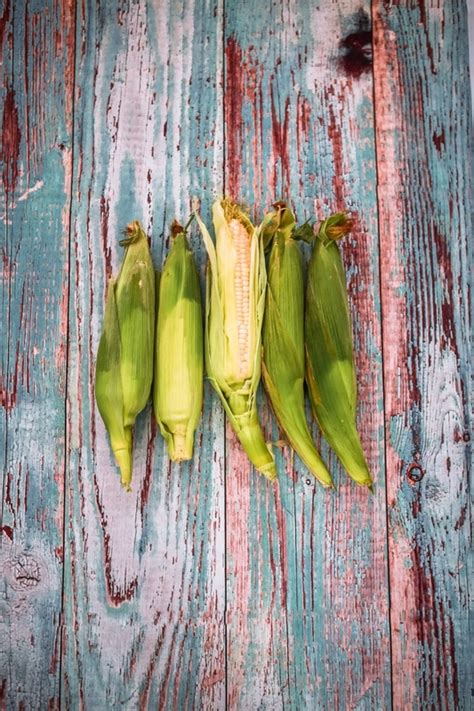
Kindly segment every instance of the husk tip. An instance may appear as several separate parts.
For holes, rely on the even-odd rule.
[[[352,231],[353,227],[353,221],[346,212],[342,211],[332,215],[320,224],[318,232],[318,236],[325,242],[336,241],[341,239]]]
[[[184,228],[183,227],[178,221],[179,220],[174,219],[171,225],[170,229],[172,238],[175,238],[180,234],[184,232]]]
[[[146,238],[146,235],[139,220],[134,220],[129,223],[124,231],[125,238],[119,241],[122,247],[127,247],[136,242],[144,237]]]
[[[130,235],[134,234],[137,230],[141,229],[141,226],[139,221],[138,220],[134,220],[128,224],[126,229],[126,233]]]
[[[120,446],[113,449],[116,462],[120,470],[121,483],[124,489],[128,491],[131,491],[132,471],[132,458],[131,441],[124,444],[127,446]]]
[[[274,462],[265,465],[257,468],[257,471],[267,479],[268,481],[273,482],[278,481],[276,467]]]
[[[249,209],[244,205],[240,204],[229,196],[225,196],[219,201],[226,220],[229,222],[233,219],[238,220],[247,231],[250,236],[255,228],[249,216]]]
[[[130,492],[131,490],[131,472],[129,471],[125,471],[121,470],[121,484],[125,491]]]

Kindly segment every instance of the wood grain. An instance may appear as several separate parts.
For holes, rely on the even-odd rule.
[[[0,436],[3,470],[0,570],[0,709],[288,709],[382,711],[471,709],[474,685],[469,630],[470,539],[469,266],[472,200],[467,21],[465,2],[276,1],[264,7],[246,0],[122,1],[0,0],[0,212],[2,227],[0,350]],[[123,492],[93,395],[93,373],[108,277],[120,267],[122,230],[134,217],[144,222],[157,266],[165,259],[170,221],[188,216],[193,196],[201,199],[203,217],[209,222],[211,201],[225,191],[248,204],[256,221],[276,198],[290,199],[300,221],[348,208],[356,221],[353,233],[341,246],[347,271],[357,359],[360,431],[376,482],[375,495],[354,487],[322,440],[320,448],[339,486],[336,496],[321,490],[286,446],[276,448],[279,483],[275,488],[251,469],[208,385],[193,463],[171,467],[148,408],[137,422],[133,492]],[[262,422],[269,440],[281,439],[262,392]],[[204,284],[206,259],[197,230],[190,235]]]
[[[470,144],[470,120],[466,9],[463,3],[398,3],[392,6],[374,2],[375,95],[377,122],[377,137],[385,376],[391,599],[393,699],[394,709],[471,709],[473,689],[472,656],[467,648],[469,576],[473,574],[469,567],[469,358],[468,243],[471,239]]]
[[[334,497],[317,486],[297,459],[293,463],[287,448],[277,455],[280,480],[275,490],[251,470],[229,430],[227,442],[227,517],[228,679],[230,708],[380,709],[390,707],[390,661],[385,521],[382,367],[378,273],[375,143],[370,65],[363,71],[346,59],[344,40],[355,33],[364,34],[369,30],[369,7],[361,11],[359,3],[347,1],[335,4],[273,3],[271,16],[253,11],[252,3],[227,2],[225,30],[225,113],[226,187],[231,194],[253,205],[258,216],[278,197],[292,200],[299,220],[320,218],[338,209],[350,209],[356,218],[356,230],[343,247],[348,273],[358,362],[360,430],[377,484],[374,498],[350,483],[324,445],[323,453],[338,481],[338,494]],[[272,425],[267,408],[261,408],[268,435],[277,440],[280,434]]]
[[[1,430],[3,478],[0,567],[2,574],[0,641],[0,695],[2,708],[52,708],[58,705],[63,549],[63,494],[65,442],[64,424],[65,410],[69,219],[71,168],[71,112],[74,50],[73,3],[31,0],[26,3],[4,2],[0,14],[0,42],[3,58],[1,124],[2,159],[0,209],[3,228],[1,285],[2,289]]]
[[[222,165],[222,136],[220,75],[222,9],[213,2],[160,3],[143,1],[121,4],[87,2],[78,14],[75,128],[75,153],[68,396],[69,456],[66,511],[65,620],[62,703],[68,709],[79,703],[85,708],[164,708],[223,707],[225,692],[224,628],[224,551],[223,416],[208,390],[193,462],[171,466],[148,410],[139,417],[135,431],[134,470],[131,495],[122,490],[100,417],[94,408],[93,371],[102,315],[107,277],[118,269],[122,253],[118,243],[127,222],[138,217],[150,235],[155,263],[161,264],[167,251],[169,225],[174,218],[187,219],[192,199],[220,189],[217,166]],[[203,250],[196,234],[192,244],[203,268]]]

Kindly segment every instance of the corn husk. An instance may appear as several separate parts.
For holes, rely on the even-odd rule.
[[[192,458],[195,431],[201,414],[203,398],[203,334],[201,296],[198,273],[192,253],[188,245],[185,230],[175,222],[172,229],[174,238],[162,271],[159,295],[159,305],[157,317],[153,398],[154,413],[162,434],[166,441],[170,459],[174,461],[188,460]]]
[[[153,374],[153,357],[155,294],[155,276],[147,238],[138,222],[132,222],[127,229],[127,238],[120,243],[127,249],[118,278],[109,282],[102,335],[100,340],[96,364],[95,392],[98,408],[109,435],[112,449],[121,472],[121,480],[124,487],[130,489],[132,477],[132,456],[133,428],[136,417],[144,408],[149,398]]]
[[[304,327],[304,283],[302,257],[298,242],[293,238],[296,228],[293,212],[283,203],[276,203],[274,212],[268,214],[263,223],[264,241],[269,242],[268,235],[273,232],[269,259],[265,314],[263,328],[263,353],[262,372],[264,385],[277,420],[286,438],[312,474],[326,487],[333,487],[332,479],[313,442],[306,419],[304,389],[305,362]]]
[[[250,460],[259,471],[272,481],[276,476],[274,458],[270,446],[266,444],[258,419],[256,396],[261,373],[261,333],[265,302],[266,275],[263,248],[260,230],[254,227],[248,217],[236,204],[224,198],[215,202],[212,209],[216,240],[215,245],[201,218],[196,214],[209,258],[206,298],[205,357],[207,376],[220,397],[230,422]],[[243,283],[242,290],[237,286]]]
[[[314,244],[308,272],[305,327],[306,359],[306,378],[313,412],[325,437],[339,458],[349,475],[357,484],[371,488],[372,480],[356,427],[356,412],[357,400],[356,377],[353,354],[352,330],[347,297],[345,273],[336,240],[344,236],[352,226],[344,213],[339,213],[322,222]]]

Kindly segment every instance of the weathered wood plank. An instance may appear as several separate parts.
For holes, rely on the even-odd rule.
[[[1,322],[2,361],[1,382],[3,482],[0,565],[2,573],[2,595],[0,623],[0,703],[3,708],[55,708],[59,702],[59,657],[63,538],[63,486],[65,447],[64,435],[68,280],[68,258],[74,41],[74,5],[70,2],[28,0],[24,3],[5,2],[0,13],[0,43],[2,55],[2,155],[0,211],[3,228],[1,290],[2,311]]]
[[[286,449],[276,454],[282,475],[277,492],[251,471],[231,432],[227,431],[227,698],[230,708],[390,709],[390,686],[385,535],[384,447],[373,103],[369,55],[363,51],[368,24],[357,3],[276,3],[268,15],[244,1],[209,2],[78,3],[74,192],[68,398],[67,529],[62,701],[65,708],[223,708],[225,699],[224,580],[224,452],[222,412],[208,388],[196,460],[190,467],[170,467],[148,412],[139,419],[133,495],[123,494],[92,395],[92,375],[107,276],[120,264],[119,235],[128,220],[138,216],[149,229],[156,261],[164,259],[167,227],[174,216],[186,217],[191,195],[201,195],[206,215],[213,191],[220,192],[224,149],[226,190],[255,206],[259,216],[275,197],[290,197],[300,218],[347,206],[356,215],[356,230],[342,247],[348,271],[358,359],[361,430],[377,483],[374,499],[352,486],[322,443],[340,487],[337,497],[320,491]],[[468,646],[468,356],[467,241],[471,232],[469,195],[469,104],[465,7],[460,3],[384,3],[374,2],[375,80],[385,375],[394,709],[469,709],[473,684]],[[5,708],[58,707],[62,556],[70,180],[72,167],[72,105],[75,4],[68,2],[0,2],[2,156],[0,206],[3,221],[0,439],[4,454],[0,565],[3,575],[0,626],[0,707]],[[225,143],[223,147],[221,58],[225,48]],[[279,436],[262,399],[263,420],[269,436]],[[196,234],[193,243],[202,267],[205,259]]]
[[[471,156],[467,24],[465,4],[460,2],[374,3],[375,94],[376,102],[385,371],[392,641],[394,709],[472,709],[473,680],[468,628],[469,462],[469,356],[468,243],[472,238],[471,220],[470,165]]]
[[[374,497],[350,483],[324,445],[322,451],[338,481],[338,495],[330,495],[314,485],[304,467],[285,450],[277,455],[281,475],[278,491],[252,471],[229,430],[227,442],[227,513],[228,683],[230,708],[378,709],[390,707],[390,660],[385,513],[383,405],[374,127],[370,57],[362,49],[369,40],[369,8],[348,0],[336,3],[273,3],[270,15],[258,10],[253,3],[226,2],[225,43],[226,57],[225,76],[226,189],[234,196],[256,205],[258,216],[275,198],[291,198],[299,218],[327,216],[331,210],[348,208],[356,218],[355,232],[342,246],[348,271],[357,355],[360,403],[359,419],[362,436],[377,484]],[[358,55],[350,57],[340,43],[354,32],[359,33],[346,44],[362,48]],[[266,410],[263,418],[268,434],[279,438]]]
[[[107,276],[117,271],[122,256],[118,241],[127,222],[138,217],[151,236],[153,254],[159,265],[165,257],[169,225],[174,217],[185,219],[189,213],[192,195],[205,196],[204,213],[208,219],[209,194],[222,189],[221,7],[212,0],[166,3],[142,0],[132,3],[85,2],[78,11],[77,94],[73,217],[74,221],[70,323],[71,340],[68,391],[69,452],[65,576],[65,616],[67,623],[63,662],[63,703],[69,709],[80,701],[84,708],[223,708],[225,693],[224,639],[224,432],[222,411],[206,388],[206,400],[193,463],[171,467],[161,438],[150,424],[150,410],[140,416],[135,433],[136,443],[132,494],[121,490],[116,468],[93,397],[93,370],[100,329]],[[199,236],[193,236],[193,246],[203,268],[204,255]]]

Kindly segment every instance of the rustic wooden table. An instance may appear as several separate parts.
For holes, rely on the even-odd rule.
[[[468,241],[471,237],[470,154],[470,106],[466,7],[460,0],[366,1],[138,0],[133,1],[2,0],[0,14],[2,146],[1,406],[0,433],[4,466],[0,604],[1,709],[282,709],[341,710],[472,709],[474,691],[468,617],[469,488]],[[157,264],[165,258],[170,220],[188,217],[191,197],[198,196],[207,219],[212,198],[225,191],[255,207],[255,219],[275,198],[290,197],[300,220],[347,207],[356,218],[356,229],[342,247],[348,274],[359,379],[359,424],[376,482],[374,497],[350,483],[323,441],[322,450],[338,482],[337,496],[322,491],[285,447],[276,454],[281,475],[278,491],[251,469],[224,420],[220,404],[208,386],[194,462],[171,467],[148,410],[138,419],[133,493],[123,493],[93,397],[93,372],[107,278],[120,265],[120,233],[133,217],[144,221]],[[262,396],[262,417],[268,437],[280,437]],[[191,237],[204,279],[205,254],[196,230]]]

